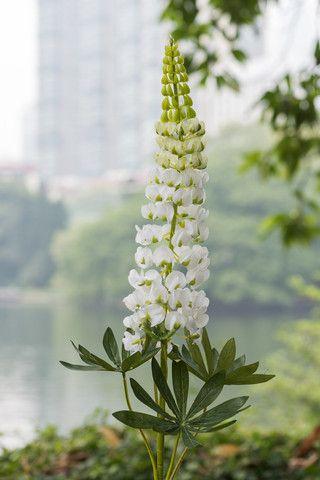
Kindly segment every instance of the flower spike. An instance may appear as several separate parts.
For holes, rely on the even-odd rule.
[[[157,340],[165,340],[169,343],[175,332],[181,327],[186,328],[194,338],[199,338],[203,328],[208,322],[207,308],[209,303],[204,291],[198,288],[209,276],[209,264],[208,249],[201,244],[208,238],[208,229],[205,222],[208,212],[204,207],[205,197],[204,186],[208,179],[208,175],[205,171],[207,161],[203,153],[204,148],[203,137],[205,132],[204,124],[197,119],[193,108],[184,61],[175,42],[171,39],[165,49],[163,64],[162,89],[163,98],[161,119],[156,123],[157,142],[160,149],[156,154],[156,167],[150,177],[146,190],[146,196],[149,202],[141,208],[142,215],[149,223],[137,228],[136,241],[139,245],[135,257],[138,269],[132,270],[129,274],[129,283],[135,289],[123,301],[132,313],[124,319],[124,324],[127,329],[123,342],[126,349],[132,353],[142,350],[147,336]]]

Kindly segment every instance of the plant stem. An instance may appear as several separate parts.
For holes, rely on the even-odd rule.
[[[164,433],[157,433],[157,466],[158,480],[163,480],[163,474],[164,452]],[[167,341],[161,341],[161,367],[164,377],[167,378]],[[163,397],[159,394],[159,404],[161,408],[165,409],[165,401]]]
[[[180,438],[181,433],[179,432],[176,437],[176,438],[170,461],[170,462],[166,477],[166,480],[170,480],[172,471],[173,471],[177,449],[179,444]]]
[[[181,466],[181,465],[188,450],[188,448],[185,448],[181,454],[177,462],[177,463],[174,468],[171,475],[167,480],[173,480],[176,474]]]
[[[141,435],[150,459],[152,466],[154,480],[158,480],[157,468],[155,459],[152,451],[147,437],[142,429],[138,429]],[[122,373],[124,391],[125,393],[126,402],[129,410],[132,411],[132,408],[130,400],[129,395],[127,380],[125,373]]]

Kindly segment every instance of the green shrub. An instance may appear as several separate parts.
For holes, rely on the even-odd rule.
[[[14,450],[5,450],[0,457],[0,479],[6,480],[150,480],[148,474],[150,470],[143,445],[138,437],[133,431],[125,430],[121,432],[109,427],[103,421],[95,424],[88,424],[74,430],[67,436],[60,436],[54,427],[49,427],[39,433],[33,441],[24,447]],[[296,440],[285,435],[273,434],[244,433],[233,429],[231,433],[217,433],[209,440],[209,448],[205,451],[200,448],[192,453],[178,476],[179,480],[313,480],[320,478],[320,462],[303,469],[290,470],[289,461],[294,453]]]

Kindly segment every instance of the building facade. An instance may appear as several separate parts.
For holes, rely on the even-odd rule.
[[[132,168],[145,163],[152,150],[152,128],[159,110],[159,75],[164,37],[164,27],[158,23],[161,5],[157,0],[39,0],[39,103],[38,112],[39,124],[38,131],[39,165],[42,176],[49,177],[58,175],[99,176],[111,169]]]

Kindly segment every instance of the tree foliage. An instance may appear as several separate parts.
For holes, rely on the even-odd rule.
[[[212,302],[227,305],[241,306],[247,312],[249,303],[267,307],[276,305],[281,306],[292,305],[293,299],[292,293],[286,279],[297,272],[310,280],[314,266],[314,253],[318,251],[316,246],[309,252],[295,248],[289,252],[284,252],[276,238],[269,238],[262,246],[257,236],[257,227],[266,214],[277,211],[279,205],[289,205],[289,196],[282,186],[274,183],[263,185],[259,183],[254,172],[242,177],[238,175],[237,169],[241,162],[241,153],[250,148],[254,149],[267,147],[271,137],[267,130],[250,126],[250,141],[247,128],[228,130],[218,139],[214,140],[214,147],[209,155],[208,169],[212,179],[207,190],[207,204],[212,213],[209,218],[209,225],[212,235],[208,246],[213,253],[211,261],[216,275],[208,282],[207,291]],[[85,225],[76,226],[60,235],[54,249],[57,266],[56,281],[78,300],[90,303],[110,299],[120,303],[127,290],[126,273],[134,251],[134,243],[127,240],[134,237],[134,225],[140,223],[139,206],[142,194],[125,196],[121,207],[116,210],[107,211],[101,220]]]
[[[288,72],[281,78],[277,79],[273,87],[265,92],[258,102],[263,107],[263,118],[271,127],[275,134],[272,146],[265,150],[254,150],[245,155],[244,169],[255,168],[264,180],[275,178],[287,184],[291,193],[291,202],[286,209],[268,216],[263,226],[266,235],[275,230],[279,231],[284,245],[291,246],[296,243],[304,245],[308,244],[320,235],[320,165],[319,161],[320,141],[319,108],[320,86],[320,42],[315,40],[313,60],[308,67],[297,73]],[[169,0],[162,14],[162,20],[171,22],[172,35],[177,39],[186,41],[189,47],[187,56],[189,72],[196,72],[203,86],[211,77],[218,87],[227,86],[239,92],[239,82],[229,70],[220,71],[219,63],[222,59],[217,45],[221,39],[227,47],[224,51],[224,55],[228,52],[235,62],[245,62],[247,57],[246,52],[239,48],[239,40],[243,26],[248,25],[254,26],[268,3],[276,3],[271,0],[252,0],[248,1],[236,0],[209,0],[206,5],[195,0]]]
[[[31,194],[23,187],[19,185],[3,183],[0,188],[0,286],[4,287],[16,285],[42,287],[47,284],[54,270],[53,260],[50,251],[51,242],[56,232],[64,227],[66,223],[66,212],[61,202],[51,202],[43,193]]]

